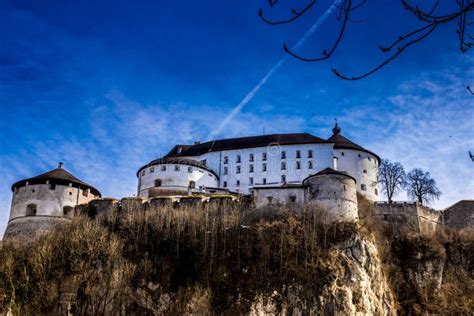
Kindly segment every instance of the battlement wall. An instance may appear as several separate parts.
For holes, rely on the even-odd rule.
[[[380,220],[386,223],[399,226],[404,226],[417,232],[428,234],[434,234],[441,223],[441,217],[442,213],[433,209],[416,202],[394,202],[390,203],[386,202],[375,202],[375,216]]]

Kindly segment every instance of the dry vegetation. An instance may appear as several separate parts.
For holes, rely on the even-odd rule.
[[[236,204],[216,205],[204,208],[193,206],[174,208],[170,206],[149,209],[145,212],[128,208],[102,215],[100,211],[94,220],[81,215],[30,242],[4,242],[0,248],[0,313],[11,309],[14,314],[65,314],[68,308],[76,314],[180,314],[184,313],[207,314],[247,314],[259,298],[271,298],[273,305],[281,309],[289,288],[297,286],[301,310],[312,304],[327,284],[331,283],[341,270],[330,250],[359,234],[367,236],[374,234],[391,284],[398,299],[400,312],[416,314],[425,311],[452,314],[467,314],[474,309],[473,300],[474,244],[472,236],[453,234],[429,238],[389,231],[370,219],[370,203],[361,204],[362,225],[339,223],[328,225],[319,220],[325,216],[320,211],[306,208],[293,210],[283,206],[257,211]],[[438,261],[443,263],[443,282],[439,290],[433,291],[436,286],[427,281],[426,286],[413,285],[416,265]]]
[[[436,234],[430,236],[414,233],[405,227],[396,227],[384,224],[374,219],[372,203],[359,196],[359,212],[361,219],[361,229],[374,236],[384,269],[397,300],[399,313],[411,315],[431,314],[442,315],[474,315],[474,231],[454,231],[444,228],[440,229]]]

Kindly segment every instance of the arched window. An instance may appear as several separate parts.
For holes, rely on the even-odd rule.
[[[361,184],[361,190],[366,191],[367,190],[367,186],[365,184]]]
[[[24,215],[29,216],[35,216],[37,211],[37,207],[36,204],[29,204],[26,209],[26,214]]]
[[[162,180],[160,179],[156,179],[155,182],[155,187],[160,187],[162,184]]]
[[[73,213],[73,207],[69,206],[64,206],[63,209],[63,216],[66,217],[72,217]]]
[[[196,186],[196,185],[195,181],[189,181],[189,187],[190,189],[194,189]]]

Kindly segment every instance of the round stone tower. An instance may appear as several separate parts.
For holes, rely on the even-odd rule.
[[[65,220],[73,215],[76,206],[101,197],[100,192],[92,186],[83,182],[64,169],[61,162],[58,168],[32,178],[21,180],[12,185],[13,195],[8,225],[3,238],[13,237],[19,235],[29,236],[34,234],[38,231],[46,228],[54,221]]]
[[[328,221],[358,221],[357,193],[356,186],[356,179],[344,172],[339,171],[329,168],[327,168],[307,178],[302,183],[307,186],[307,195],[306,199],[309,203],[313,203],[323,209],[327,214]]]
[[[149,198],[159,196],[188,194],[194,192],[201,192],[207,188],[218,188],[219,178],[215,173],[203,163],[192,159],[180,157],[165,157],[153,161],[139,169],[137,173],[138,181],[138,196]]]

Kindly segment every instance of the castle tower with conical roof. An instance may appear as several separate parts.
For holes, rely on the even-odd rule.
[[[101,197],[101,193],[94,187],[80,180],[63,168],[63,164],[61,162],[57,168],[32,178],[21,180],[12,185],[12,190],[13,194],[9,220],[7,228],[5,232],[4,238],[8,238],[20,235],[29,236],[34,234],[39,230],[46,229],[52,222],[56,221],[66,220],[72,216],[77,205],[82,204]]]

